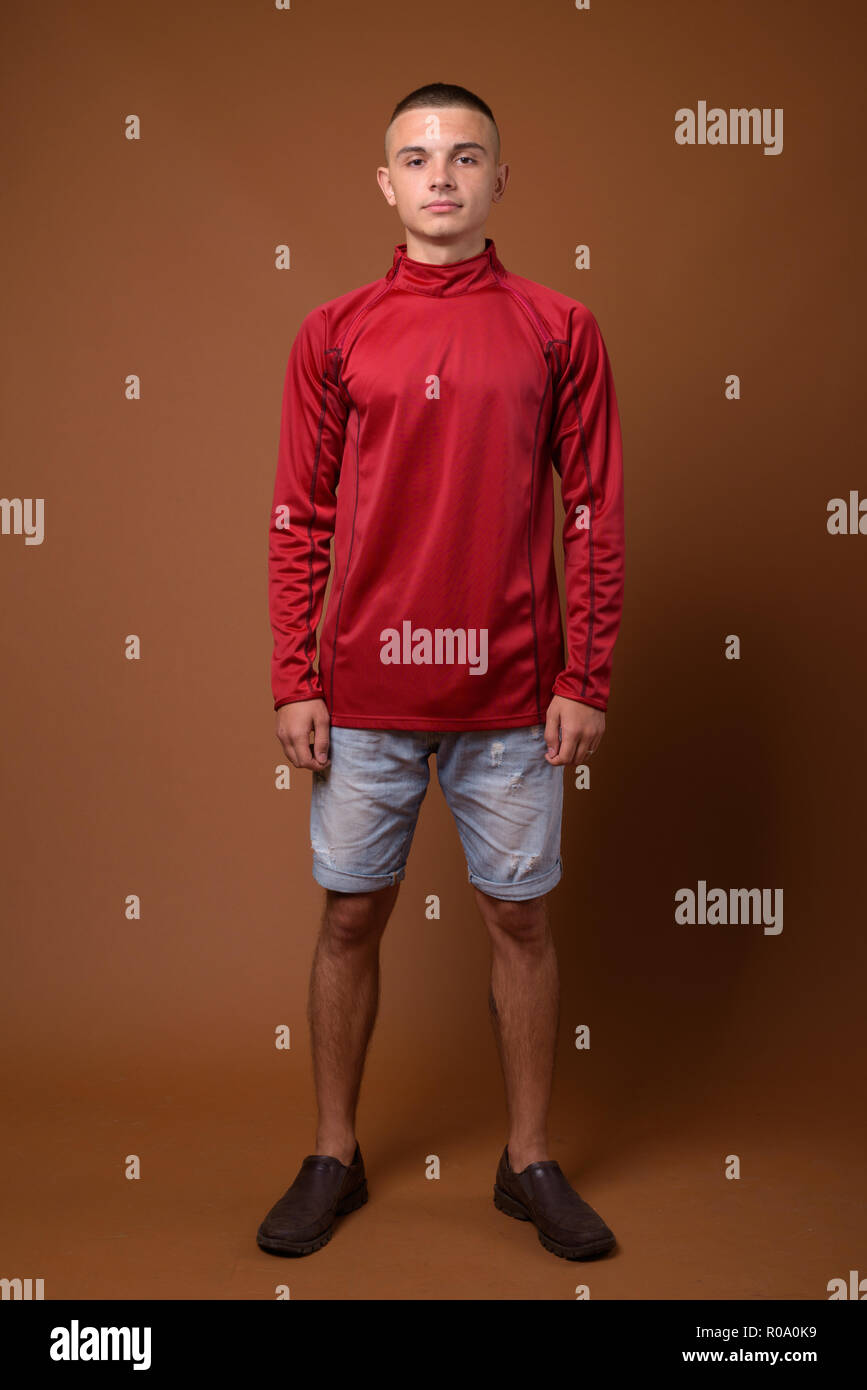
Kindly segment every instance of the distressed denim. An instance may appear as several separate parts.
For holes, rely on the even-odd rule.
[[[546,893],[562,878],[561,835],[564,766],[551,766],[545,759],[544,726],[464,731],[358,729],[330,726],[330,767],[312,773],[310,829],[314,879],[325,887],[347,892],[378,890],[403,879],[420,808],[430,781],[430,755],[435,754],[438,779],[458,830],[466,859],[469,882],[495,898],[524,900]]]

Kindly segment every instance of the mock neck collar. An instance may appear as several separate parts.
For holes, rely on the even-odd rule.
[[[396,283],[395,287],[417,293],[442,297],[458,295],[495,283],[506,272],[497,255],[493,238],[485,237],[485,250],[473,256],[444,265],[431,264],[408,257],[406,243],[395,245],[392,265],[385,278]]]

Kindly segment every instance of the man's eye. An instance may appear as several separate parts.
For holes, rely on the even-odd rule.
[[[410,167],[417,162],[421,162],[421,156],[417,156],[411,158],[406,161],[406,166]],[[458,157],[458,159],[468,160],[469,162],[473,163],[477,162],[474,156],[463,155]]]

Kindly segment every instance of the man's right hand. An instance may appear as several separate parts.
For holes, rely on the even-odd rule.
[[[289,703],[281,706],[276,712],[277,720],[276,735],[290,763],[298,768],[322,769],[330,765],[329,752],[330,718],[326,704],[323,698]],[[311,731],[315,734],[312,747],[309,738]]]

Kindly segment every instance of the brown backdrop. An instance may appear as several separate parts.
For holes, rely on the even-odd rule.
[[[828,1298],[828,1281],[864,1267],[863,1146],[864,535],[829,535],[827,501],[867,487],[860,413],[864,19],[859,5],[641,3],[439,4],[419,18],[398,3],[178,4],[68,6],[53,1],[5,15],[6,303],[3,496],[45,499],[44,543],[2,534],[4,1027],[3,1278],[44,1278],[45,1298],[272,1298],[287,1283],[293,1298],[574,1298],[579,1283],[595,1298]],[[618,1234],[620,1250],[592,1266],[560,1261],[491,1203],[494,1168],[507,1134],[502,1084],[487,1010],[488,950],[455,827],[433,778],[382,957],[382,1002],[358,1112],[372,1200],[307,1261],[277,1261],[256,1249],[255,1228],[313,1146],[315,1112],[304,1006],[323,891],[310,876],[309,773],[278,791],[266,594],[266,542],[286,356],[304,313],[385,271],[404,231],[374,183],[386,121],[397,99],[429,80],[459,81],[492,104],[512,178],[487,227],[506,266],[585,302],[597,316],[613,363],[625,443],[626,597],[604,742],[583,792],[567,768],[562,880],[550,902],[561,967],[561,1031],[551,1123],[552,1155]],[[784,149],[675,144],[674,112],[699,103],[784,109]],[[784,930],[676,923],[674,893],[698,885],[783,889]],[[574,269],[574,247],[591,247],[591,269]],[[141,376],[141,400],[124,399],[127,375]],[[578,1024],[591,1026],[590,1051],[572,1045]],[[441,920],[425,919],[427,894],[441,896]],[[141,637],[141,660],[125,659],[127,635]],[[424,1178],[427,1154],[441,1158],[440,1180]],[[141,895],[141,919],[126,918],[127,895]],[[274,267],[280,244],[291,247],[291,271]],[[141,118],[141,139],[124,138],[128,115]],[[725,659],[728,634],[741,638],[740,660]],[[724,399],[733,372],[742,399]]]

